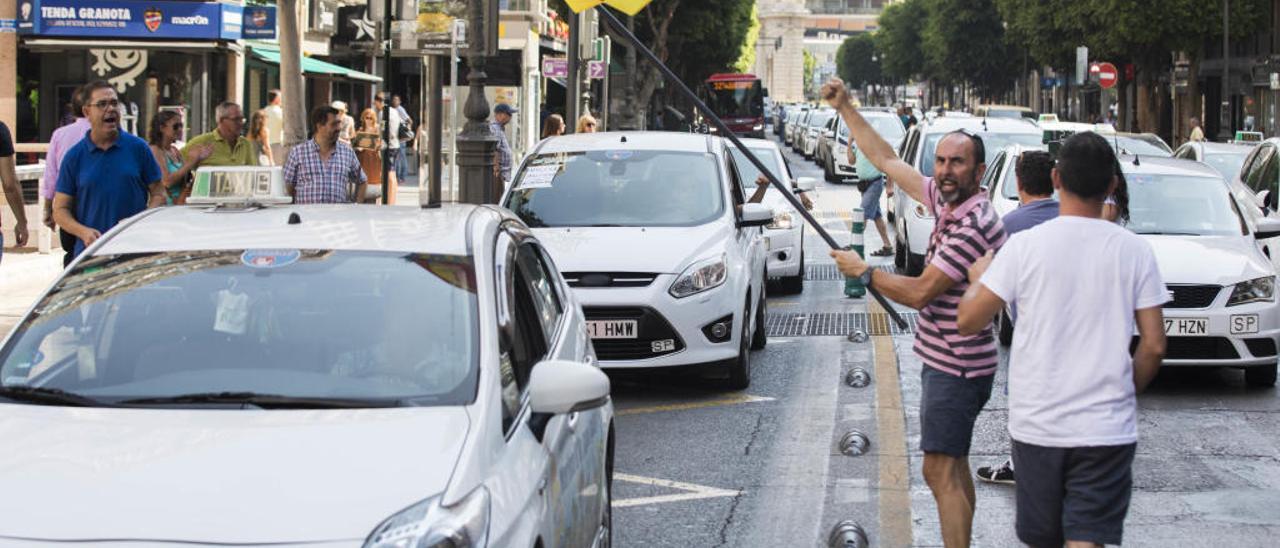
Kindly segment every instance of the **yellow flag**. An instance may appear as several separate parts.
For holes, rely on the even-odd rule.
[[[652,0],[566,0],[568,5],[575,13],[579,13],[585,10],[603,3],[613,7],[631,16],[635,15],[647,5]]]

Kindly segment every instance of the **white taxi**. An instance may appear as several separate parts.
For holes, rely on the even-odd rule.
[[[1121,156],[1121,165],[1127,181],[1131,217],[1126,227],[1145,238],[1153,248],[1170,300],[1163,307],[1167,344],[1164,366],[1222,366],[1244,368],[1246,383],[1256,386],[1274,386],[1277,372],[1277,344],[1280,340],[1280,311],[1276,299],[1276,272],[1258,241],[1280,236],[1280,220],[1248,216],[1219,173],[1203,163],[1169,158]]]
[[[725,385],[737,390],[750,384],[751,351],[766,345],[765,309],[766,250],[762,229],[774,221],[774,212],[765,205],[747,202],[734,160],[720,137],[696,134],[656,132],[613,132],[561,136],[543,140],[521,165],[502,203],[523,220],[548,247],[583,307],[597,354],[604,368],[649,368],[708,364],[726,378]]]
[[[217,194],[241,204],[154,208],[123,222],[87,249],[36,303],[0,349],[0,430],[7,438],[0,475],[0,546],[413,546],[606,546],[610,543],[613,431],[608,379],[595,364],[580,308],[537,239],[509,212],[490,206],[408,207],[280,204],[278,167],[256,179],[217,174],[196,185],[194,201]],[[262,200],[251,196],[268,179],[278,191]]]
[[[761,203],[773,209],[775,218],[765,229],[767,256],[767,275],[770,281],[777,280],[777,289],[785,293],[802,293],[805,273],[804,238],[805,220],[792,204],[772,187],[765,193]],[[813,191],[816,186],[816,180],[809,177],[792,178],[790,167],[777,144],[765,139],[752,139],[742,138],[742,142],[780,182],[790,181],[793,192],[797,194]],[[745,187],[743,191],[747,196],[755,192],[759,171],[733,144],[725,143],[739,171],[739,180]]]

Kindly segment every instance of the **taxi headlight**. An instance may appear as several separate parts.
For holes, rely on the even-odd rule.
[[[455,505],[447,508],[440,505],[440,496],[433,497],[413,505],[385,520],[372,532],[364,544],[364,548],[470,548],[486,546],[489,523],[490,502],[487,490],[483,487],[479,487]]]
[[[1235,285],[1227,306],[1233,306],[1256,302],[1274,302],[1275,276],[1268,276],[1238,283]]]
[[[724,284],[727,278],[727,265],[725,256],[723,255],[696,262],[686,269],[669,288],[669,294],[676,298],[682,298],[706,291]]]
[[[757,124],[753,126],[753,131],[759,131],[763,129],[763,124]]]
[[[772,222],[765,228],[777,230],[788,230],[794,227],[794,219],[790,212],[780,212],[775,215]]]

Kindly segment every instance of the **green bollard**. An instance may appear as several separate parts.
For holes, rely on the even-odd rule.
[[[864,249],[864,236],[865,222],[864,211],[860,208],[855,208],[852,213],[852,233],[851,244],[854,251],[865,258]],[[846,277],[846,281],[844,289],[844,293],[847,297],[854,298],[858,298],[863,297],[866,293],[866,289],[859,279]]]

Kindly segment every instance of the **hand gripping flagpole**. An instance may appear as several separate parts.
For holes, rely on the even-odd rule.
[[[658,68],[668,82],[672,84],[703,113],[717,129],[720,135],[730,140],[756,168],[788,201],[805,220],[833,250],[844,250],[825,229],[779,179],[768,169],[761,162],[696,94],[689,88],[650,50],[636,38],[620,20],[609,10],[603,6],[596,6],[596,11],[613,30],[627,41],[629,46],[634,48]],[[904,330],[909,326],[889,302],[875,288],[867,287],[868,292],[873,296],[897,326]]]

